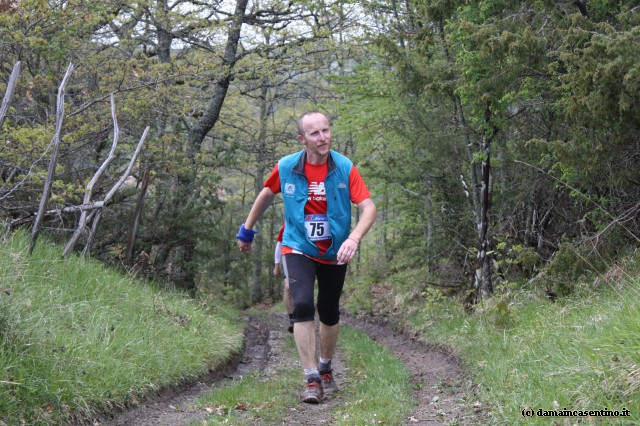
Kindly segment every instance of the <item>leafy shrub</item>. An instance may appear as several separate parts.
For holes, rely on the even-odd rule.
[[[576,289],[576,285],[580,280],[592,275],[596,272],[604,269],[600,261],[592,256],[587,246],[583,245],[577,246],[566,242],[561,244],[560,248],[555,254],[552,260],[547,267],[547,278],[552,282],[551,286],[554,292],[559,296],[566,296],[573,293]]]

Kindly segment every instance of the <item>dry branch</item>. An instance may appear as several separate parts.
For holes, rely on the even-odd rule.
[[[93,193],[93,188],[106,169],[107,167],[114,157],[119,135],[119,130],[116,113],[115,102],[113,94],[111,94],[111,111],[114,128],[114,135],[111,149],[106,159],[105,159],[88,184],[84,195],[83,204],[89,204]],[[74,233],[66,245],[63,251],[63,257],[66,257],[73,249],[77,241],[85,228],[87,221],[87,210],[82,210],[76,229]]]
[[[51,217],[59,217],[65,214],[75,213],[78,212],[96,210],[104,207],[103,201],[96,201],[88,204],[83,204],[61,208],[47,210],[44,214],[44,218]],[[36,213],[14,219],[10,222],[9,229],[10,229],[30,223],[35,221]]]
[[[61,137],[62,125],[64,117],[64,98],[66,85],[73,71],[74,67],[70,62],[66,73],[58,89],[55,133],[52,140],[53,144],[53,151],[48,170],[47,178],[45,182],[37,216],[32,231],[29,251],[30,255],[33,252],[43,220],[45,211],[50,197],[54,174],[57,162],[58,149],[61,142]]]
[[[15,89],[17,85],[18,78],[20,71],[20,66],[21,62],[19,61],[14,64],[12,72],[10,76],[2,103],[0,107],[0,132],[1,130],[10,104],[12,100]]]
[[[132,157],[127,168],[124,172],[119,180],[111,189],[104,198],[102,202],[104,206],[109,202],[115,193],[122,185],[130,174],[132,169],[146,139],[150,128],[147,126],[144,131],[142,136]],[[97,229],[97,227],[101,217],[102,209],[98,209],[96,213],[88,240],[83,251],[83,255],[86,256],[89,254],[90,248]]]
[[[133,155],[126,170],[124,171],[119,180],[111,189],[103,199],[103,204],[106,205],[111,199],[115,193],[122,185],[130,174],[137,159],[142,149],[144,143],[151,127],[147,126],[144,131]]]

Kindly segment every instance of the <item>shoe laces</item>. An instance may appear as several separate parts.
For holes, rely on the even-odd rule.
[[[332,373],[325,373],[323,374],[322,375],[322,380],[324,381],[328,381],[332,380]]]
[[[319,383],[315,381],[312,381],[308,383],[307,386],[309,388],[313,387],[317,387],[321,386],[321,383]]]

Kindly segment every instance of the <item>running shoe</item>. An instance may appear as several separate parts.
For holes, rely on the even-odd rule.
[[[325,394],[329,394],[335,392],[339,390],[337,385],[333,377],[333,376],[332,372],[327,372],[325,373],[320,373],[321,375],[322,383],[322,387]]]
[[[322,384],[318,381],[310,379],[302,396],[302,401],[308,403],[316,404],[320,403],[322,399],[324,394]]]

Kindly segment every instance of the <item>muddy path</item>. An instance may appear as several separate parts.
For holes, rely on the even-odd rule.
[[[391,327],[368,318],[343,317],[342,322],[367,334],[371,339],[393,351],[400,360],[404,362],[410,372],[414,389],[415,407],[410,416],[398,422],[407,425],[473,425],[487,422],[486,409],[474,398],[474,386],[461,367],[458,359],[446,350],[424,344],[411,337],[396,331]],[[254,371],[262,371],[266,374],[277,374],[277,369],[284,365],[297,365],[297,355],[283,349],[287,338],[285,315],[273,314],[269,316],[252,316],[248,318],[248,326],[244,353],[224,368],[194,383],[170,389],[164,389],[134,408],[92,421],[92,425],[117,426],[157,426],[161,425],[172,426],[193,424],[204,421],[209,414],[206,410],[191,408],[192,403],[205,394],[231,380],[237,380]],[[332,425],[332,407],[341,404],[342,393],[338,392],[317,405],[300,403],[288,412],[281,425]],[[348,370],[343,368],[344,364],[338,347],[334,360],[334,373],[338,385],[343,388],[350,380]],[[249,424],[260,424],[253,418]]]

